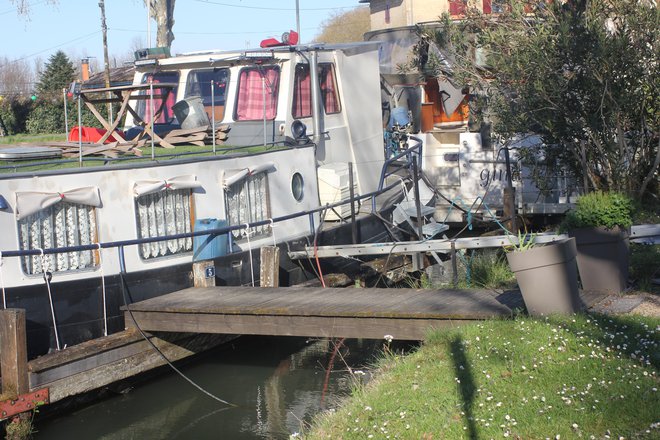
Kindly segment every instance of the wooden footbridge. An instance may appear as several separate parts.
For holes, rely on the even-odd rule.
[[[383,338],[386,334],[401,340],[423,340],[430,329],[457,325],[469,321],[511,316],[515,308],[524,307],[518,290],[499,294],[489,290],[344,288],[320,288],[298,287],[274,288],[246,287],[197,287],[179,291],[130,305],[130,311],[125,311],[125,321],[129,327],[137,323],[140,329],[149,332],[177,332],[301,336],[318,337]]]

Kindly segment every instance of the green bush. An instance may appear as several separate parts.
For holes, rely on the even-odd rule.
[[[42,102],[35,105],[26,122],[26,131],[31,134],[50,133],[63,132],[65,128],[64,117],[64,109],[62,104],[54,104],[47,102]]]
[[[13,135],[24,132],[26,120],[32,106],[32,101],[29,99],[15,97],[2,100],[0,103],[0,119],[8,135]]]
[[[577,201],[575,209],[568,212],[561,226],[561,231],[589,227],[604,227],[610,229],[617,227],[628,228],[632,225],[632,200],[624,194],[617,192],[605,192],[597,191],[581,196]]]

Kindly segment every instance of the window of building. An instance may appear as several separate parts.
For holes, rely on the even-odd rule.
[[[229,69],[224,68],[218,69],[194,70],[190,72],[187,81],[185,97],[197,96],[201,97],[209,120],[213,120],[213,113],[215,110],[215,121],[218,122],[223,119],[226,102],[227,87],[229,82]]]
[[[147,98],[139,101],[136,107],[138,115],[148,124],[151,123],[151,116],[160,106],[162,102],[161,96],[164,90],[157,87],[158,83],[179,83],[179,72],[158,72],[156,73],[148,73],[143,76],[142,83],[147,84],[151,81],[154,85],[153,90],[154,96],[153,100]],[[162,112],[153,124],[171,124],[177,122],[172,108],[176,101],[177,91],[178,87],[174,87],[170,92]],[[142,90],[139,95],[149,96],[151,90]]]
[[[82,188],[63,193],[17,193],[17,210],[19,245],[21,250],[45,249],[87,245],[97,243],[97,225],[95,207],[101,205],[97,188]],[[60,272],[98,267],[98,250],[86,250],[54,254],[21,257],[22,270],[28,275],[40,274],[45,271]]]
[[[237,100],[234,118],[236,121],[257,120],[273,120],[277,112],[277,107],[279,86],[280,70],[278,66],[260,66],[242,69],[239,75]]]
[[[459,15],[464,15],[467,9],[467,1],[465,0],[449,0],[449,11],[450,15],[454,16]]]
[[[298,64],[296,67],[293,98],[292,114],[294,118],[303,118],[312,116],[312,107],[310,71],[308,64]],[[322,103],[326,114],[332,114],[339,113],[341,109],[337,88],[333,64],[328,63],[321,63],[319,66],[319,79]]]
[[[267,172],[259,172],[252,174],[246,174],[245,177],[227,186],[226,193],[227,218],[230,225],[242,225],[267,220],[270,216]],[[250,237],[269,234],[271,229],[270,223],[265,225],[252,227],[249,229]],[[241,229],[232,231],[233,237],[239,239],[245,236],[245,229]]]
[[[138,238],[152,238],[180,234],[191,233],[194,220],[194,211],[192,189],[202,187],[194,176],[181,176],[165,180],[136,182],[133,188],[136,202],[136,214],[138,234]],[[143,259],[151,259],[184,253],[192,251],[193,244],[192,236],[164,241],[147,243],[139,245],[140,255]]]

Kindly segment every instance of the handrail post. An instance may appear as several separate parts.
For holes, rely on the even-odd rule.
[[[0,311],[0,345],[2,348],[0,352],[0,371],[2,378],[2,393],[6,395],[15,393],[16,397],[29,392],[29,386],[27,360],[26,323],[26,313],[24,309],[5,309]]]
[[[357,244],[358,240],[358,232],[356,220],[355,203],[354,197],[355,197],[354,185],[353,170],[353,163],[348,161],[349,183],[350,202],[351,218],[352,244]]]

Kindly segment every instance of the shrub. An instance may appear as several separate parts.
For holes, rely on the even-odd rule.
[[[62,105],[47,103],[49,102],[43,102],[36,105],[31,112],[26,122],[26,131],[31,134],[50,133],[63,132],[65,128],[64,117],[64,110]]]
[[[0,103],[0,118],[8,135],[13,135],[24,132],[26,120],[31,108],[32,100],[18,97],[3,99]]]
[[[573,229],[589,227],[604,227],[610,229],[617,227],[628,228],[632,225],[632,200],[624,194],[617,192],[605,192],[597,191],[581,196],[577,201],[575,209],[568,212],[561,226],[562,231]]]

